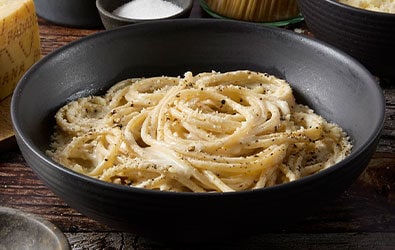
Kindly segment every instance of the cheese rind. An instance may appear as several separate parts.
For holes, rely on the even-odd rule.
[[[8,96],[7,98],[1,101],[0,102],[0,152],[8,151],[17,148],[17,145],[16,140],[14,135],[15,135],[12,125],[10,113],[10,108],[11,96]]]
[[[0,0],[0,100],[4,99],[12,93],[17,83],[25,72],[36,62],[40,59],[41,55],[40,46],[40,41],[38,23],[33,0]]]

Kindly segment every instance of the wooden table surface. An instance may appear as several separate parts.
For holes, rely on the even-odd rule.
[[[383,133],[378,148],[366,170],[347,191],[327,206],[322,208],[322,212],[311,216],[301,223],[278,230],[254,235],[247,239],[232,241],[221,242],[221,247],[228,249],[269,249],[278,248],[317,249],[395,249],[395,131],[395,84],[381,84],[386,100],[386,119]],[[88,218],[71,208],[51,192],[35,175],[27,165],[19,150],[15,149],[0,153],[0,205],[14,208],[41,216],[58,226],[66,234],[72,249],[79,249],[189,249],[194,246],[188,245],[171,247],[162,243],[154,242],[133,233],[115,231]],[[104,30],[102,29],[79,29],[57,26],[39,18],[42,52],[44,56],[58,48],[80,38]],[[198,17],[209,18],[200,8],[196,0],[190,17]],[[220,247],[211,245],[205,245],[194,248],[212,249]],[[286,28],[293,29],[305,26],[303,22],[293,27]]]

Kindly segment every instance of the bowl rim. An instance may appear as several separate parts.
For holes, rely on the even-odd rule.
[[[267,193],[296,188],[300,185],[304,185],[314,181],[326,175],[329,175],[338,169],[344,167],[364,152],[379,139],[384,126],[385,116],[385,98],[380,86],[376,83],[372,74],[359,62],[344,52],[330,45],[315,38],[305,36],[289,30],[268,26],[245,22],[241,22],[233,20],[190,18],[188,19],[169,19],[138,23],[134,25],[122,26],[89,35],[67,44],[55,50],[37,62],[27,70],[18,83],[12,96],[11,105],[11,118],[18,144],[21,143],[32,153],[42,161],[61,172],[65,173],[81,180],[111,189],[124,192],[129,192],[147,195],[164,195],[178,198],[191,196],[192,197],[225,197],[239,195],[247,195],[264,192]],[[25,79],[42,65],[52,58],[76,45],[116,33],[121,32],[129,32],[127,30],[142,26],[158,25],[157,24],[165,24],[170,26],[179,23],[186,23],[193,26],[202,23],[228,23],[232,25],[248,26],[249,27],[256,26],[260,31],[265,30],[271,30],[279,34],[314,44],[324,49],[337,54],[342,58],[352,63],[359,68],[361,72],[369,79],[368,86],[375,91],[373,95],[380,100],[378,110],[380,119],[376,121],[376,127],[374,131],[356,151],[352,150],[350,155],[341,161],[330,167],[312,175],[304,177],[294,181],[260,189],[229,192],[208,192],[204,193],[184,192],[176,192],[153,190],[127,186],[102,181],[89,176],[78,173],[54,161],[33,143],[29,142],[28,138],[18,125],[16,110],[18,105],[17,100],[18,93],[22,92],[26,84]],[[33,166],[32,169],[37,168]]]
[[[104,0],[96,0],[96,8],[98,9],[99,13],[105,15],[105,16],[118,21],[130,23],[136,23],[153,21],[160,20],[164,20],[178,17],[190,12],[193,6],[193,0],[183,0],[188,3],[187,7],[182,9],[183,10],[173,15],[160,18],[146,19],[140,19],[128,18],[117,15],[114,14],[103,7],[102,2]]]
[[[395,18],[395,13],[391,13],[378,11],[369,10],[357,7],[352,6],[344,3],[342,3],[337,0],[324,0],[324,1],[337,7],[346,9],[346,10],[354,12],[359,13],[362,15],[367,15],[372,17],[376,17],[379,16],[385,18]]]
[[[35,225],[40,228],[44,230],[48,231],[52,239],[57,242],[61,250],[67,250],[71,249],[70,245],[65,234],[61,230],[60,228],[51,222],[37,215],[17,209],[16,208],[0,206],[0,217],[7,215],[13,217],[22,218],[26,220],[30,224]]]

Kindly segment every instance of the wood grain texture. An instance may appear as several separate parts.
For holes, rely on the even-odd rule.
[[[203,245],[199,246],[183,245],[171,245],[155,242],[132,233],[116,231],[86,217],[67,205],[50,191],[36,176],[26,163],[20,152],[17,148],[0,152],[0,205],[14,208],[39,215],[57,225],[66,235],[73,249],[134,249],[139,250],[162,249],[319,249],[395,249],[395,95],[395,84],[381,86],[386,99],[386,118],[382,134],[377,151],[374,155],[368,167],[348,190],[339,197],[328,204],[318,213],[314,214],[297,224],[274,230],[267,230],[262,233],[237,241],[230,240],[222,242],[218,245]],[[42,53],[44,57],[59,48],[85,36],[104,31],[101,29],[91,30],[70,28],[54,25],[40,18],[39,19]],[[205,17],[198,5],[198,0],[195,4],[191,17]],[[302,23],[299,27],[305,34],[310,35]]]
[[[254,250],[271,249],[318,249],[322,250],[329,249],[395,249],[395,233],[339,233],[317,234],[312,235],[295,233],[281,233],[275,234],[271,233],[254,236],[247,239],[234,241],[230,240],[215,244],[205,245],[192,245],[188,244],[166,245],[159,243],[155,243],[147,239],[132,234],[124,233],[117,234],[115,233],[76,233],[74,234],[66,233],[70,243],[74,249],[123,249],[152,250],[156,249],[165,250],[175,249],[179,250],[192,249],[214,249],[218,250],[223,249],[233,250],[244,249]]]

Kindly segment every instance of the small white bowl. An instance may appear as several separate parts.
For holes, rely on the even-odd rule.
[[[193,5],[193,0],[165,0],[182,8],[182,11],[178,12],[175,14],[169,16],[156,18],[138,19],[122,17],[113,13],[116,9],[131,1],[129,0],[96,0],[96,5],[103,24],[106,29],[110,29],[126,25],[143,22],[147,22],[157,20],[169,19],[180,18],[188,18],[191,12]]]

